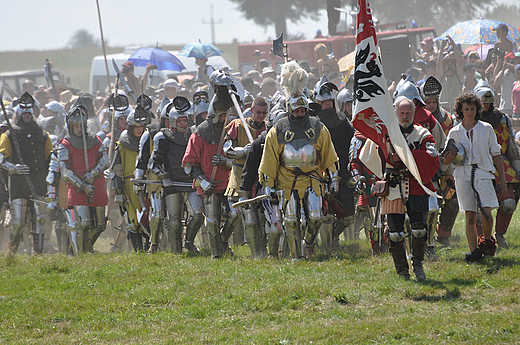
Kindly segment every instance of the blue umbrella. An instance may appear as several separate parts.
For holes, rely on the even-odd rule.
[[[472,20],[459,23],[453,26],[435,40],[444,39],[447,35],[451,36],[456,44],[492,44],[498,41],[497,33],[492,30],[500,24],[505,24],[509,30],[507,38],[513,41],[515,40],[520,42],[520,34],[519,30],[508,24],[496,20],[481,19],[477,20]]]
[[[208,43],[203,43],[199,40],[198,42],[191,43],[186,45],[179,51],[178,55],[182,56],[200,58],[208,58],[214,56],[219,56],[223,53],[220,49],[213,45]]]
[[[181,71],[187,68],[183,64],[177,57],[170,53],[162,49],[158,48],[140,48],[130,56],[128,60],[132,62],[136,66],[140,66],[145,67],[149,63],[156,65],[158,70],[164,70]]]

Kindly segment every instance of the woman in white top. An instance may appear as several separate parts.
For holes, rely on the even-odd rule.
[[[497,196],[493,185],[495,166],[501,180],[498,186],[501,197],[505,196],[507,189],[500,149],[492,125],[479,121],[482,111],[482,104],[479,98],[473,94],[462,94],[457,98],[454,108],[459,124],[450,130],[446,140],[452,139],[464,147],[465,153],[462,164],[455,165],[454,174],[458,200],[460,210],[465,212],[466,222],[466,235],[471,253],[466,254],[466,261],[471,262],[482,259],[486,255],[494,255],[496,248],[496,240],[491,236],[493,224],[491,210],[499,206]],[[458,152],[457,147],[444,154],[444,164],[451,164],[457,156]],[[479,210],[483,214],[482,225],[483,234],[478,239],[476,226],[477,214]]]

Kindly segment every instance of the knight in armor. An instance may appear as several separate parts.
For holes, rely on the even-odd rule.
[[[153,138],[153,151],[150,163],[151,170],[162,183],[162,192],[168,214],[168,234],[171,251],[177,254],[182,253],[182,220],[186,204],[191,219],[187,222],[184,248],[193,253],[200,253],[194,242],[197,233],[204,221],[204,210],[203,199],[191,186],[193,180],[184,170],[182,166],[182,160],[186,151],[189,139],[194,129],[188,126],[188,111],[190,107],[189,101],[181,96],[177,96],[173,102],[174,106],[169,111],[169,127],[161,129]]]
[[[425,104],[415,83],[412,77],[408,76],[406,79],[402,79],[398,84],[394,93],[394,99],[401,97],[405,97],[414,103],[415,110],[414,117],[414,123],[420,125],[428,130],[432,135],[435,141],[436,147],[444,147],[446,140],[446,136],[440,124],[430,112],[425,109]],[[430,260],[435,261],[438,259],[434,246],[434,239],[437,227],[437,223],[439,211],[439,206],[437,200],[434,196],[430,196],[429,204],[429,209],[427,215],[427,221],[428,241],[426,249],[426,254]],[[433,177],[436,185],[442,173],[447,167],[443,166],[441,170]],[[412,240],[410,230],[407,225],[407,245],[410,246]]]
[[[33,249],[35,253],[42,254],[44,238],[45,205],[32,200],[38,200],[43,201],[47,191],[46,178],[50,155],[52,151],[52,143],[47,132],[43,131],[37,124],[33,116],[34,98],[26,92],[20,99],[16,111],[16,122],[12,127],[13,133],[7,132],[2,134],[0,138],[0,166],[9,172],[9,197],[11,208],[11,234],[8,252],[13,254],[17,252],[18,247],[22,239],[23,233],[31,232],[33,239]],[[19,155],[15,145],[19,145]]]
[[[53,225],[54,227],[58,248],[58,252],[65,254],[70,253],[69,249],[69,244],[67,228],[67,217],[65,211],[67,208],[67,186],[65,181],[61,180],[61,174],[59,169],[58,154],[58,147],[59,143],[57,135],[50,135],[53,148],[51,155],[48,173],[46,178],[48,191],[47,194],[46,201],[48,205],[46,209],[46,234],[51,235]]]
[[[314,255],[314,242],[323,218],[322,201],[325,188],[324,183],[331,180],[328,192],[333,193],[338,192],[338,159],[327,127],[322,124],[317,117],[309,117],[308,111],[309,107],[307,98],[302,92],[309,78],[307,73],[295,61],[285,64],[282,73],[282,84],[286,93],[288,116],[280,119],[268,133],[265,142],[264,152],[259,169],[259,180],[266,188],[267,195],[273,194],[273,190],[283,191],[283,216],[285,224],[287,242],[293,259],[300,260],[304,258],[301,249],[300,209],[303,204],[307,225],[307,230],[304,236],[306,254],[310,257]]]
[[[67,123],[69,134],[60,142],[58,150],[58,159],[62,179],[67,182],[68,194],[68,206],[70,210],[68,223],[70,233],[75,233],[75,251],[82,253],[92,252],[94,244],[98,238],[106,229],[105,209],[108,203],[108,197],[105,187],[105,178],[103,172],[110,166],[107,153],[100,138],[94,135],[89,135],[86,131],[88,112],[80,98],[72,107],[67,116]]]
[[[349,156],[349,144],[353,137],[355,131],[350,122],[343,113],[337,112],[334,97],[333,91],[338,89],[324,74],[319,82],[317,82],[314,91],[314,99],[321,105],[321,109],[317,115],[320,120],[327,128],[330,133],[334,147],[339,159],[339,189],[336,196],[328,200],[328,211],[323,220],[323,224],[321,230],[322,244],[325,249],[339,248],[339,236],[344,229],[350,227],[354,222],[355,205],[354,202],[354,189],[347,186],[351,178],[350,170],[348,168],[350,159]],[[334,214],[336,214],[336,223],[335,221]]]
[[[520,196],[520,156],[518,148],[514,140],[513,124],[509,117],[494,107],[495,96],[494,91],[485,81],[480,81],[475,87],[474,92],[479,97],[483,104],[482,121],[491,124],[497,137],[497,141],[500,146],[501,153],[507,185],[507,195],[503,198],[499,199],[499,208],[497,212],[495,226],[497,246],[507,249],[508,245],[504,236],[507,231]],[[495,172],[496,184],[500,183],[498,172]]]
[[[201,124],[206,118],[208,113],[209,105],[209,96],[207,92],[203,90],[199,87],[193,96],[193,102],[194,120],[194,124],[197,126]]]
[[[163,234],[165,214],[164,206],[162,200],[162,189],[160,184],[152,184],[134,183],[134,190],[136,194],[145,193],[149,198],[150,202],[150,206],[148,211],[151,235],[151,242],[150,251],[153,255],[161,246],[165,250],[167,246],[167,236]],[[153,140],[154,136],[164,128],[170,127],[169,118],[169,110],[174,106],[173,101],[161,108],[159,115],[159,122],[150,124],[140,138],[139,147],[139,153],[137,157],[134,178],[138,180],[148,179],[149,180],[157,180],[157,176],[152,171],[148,169],[154,147]]]
[[[111,168],[111,172],[113,172],[112,184],[112,188],[114,192],[114,200],[121,208],[127,219],[128,229],[128,233],[134,252],[140,252],[147,251],[150,240],[149,231],[146,217],[138,218],[137,211],[141,209],[141,203],[140,198],[134,191],[134,186],[130,179],[134,177],[135,164],[139,151],[139,142],[146,126],[150,121],[150,113],[139,104],[135,108],[126,119],[126,130],[122,132],[116,147],[113,162]],[[146,241],[143,247],[143,239]]]
[[[251,116],[246,118],[247,130],[240,119],[234,119],[225,127],[227,140],[224,145],[224,149],[226,157],[233,160],[231,172],[228,185],[225,193],[230,203],[237,202],[240,197],[247,198],[252,198],[252,193],[240,190],[241,178],[246,158],[251,146],[246,131],[249,131],[254,141],[265,129],[265,121],[268,111],[268,102],[263,98],[259,97],[254,100],[251,109]],[[253,258],[263,258],[266,254],[265,237],[259,223],[256,205],[243,210],[236,208],[231,208],[232,216],[243,216],[243,222],[245,239],[249,245]]]
[[[411,247],[413,269],[418,281],[426,280],[423,264],[428,235],[428,231],[425,222],[425,214],[428,210],[428,202],[429,196],[420,184],[409,172],[392,148],[386,161],[385,180],[389,185],[389,195],[382,199],[382,214],[386,214],[389,230],[388,237],[390,241],[390,248],[397,274],[406,279],[410,278],[408,261],[404,244],[405,234],[404,230],[405,214],[407,214],[410,221],[412,242]],[[395,110],[401,131],[410,149],[425,187],[435,193],[435,188],[431,181],[440,166],[434,138],[426,128],[415,124],[414,118],[415,108],[413,101],[401,95],[394,104]]]
[[[227,253],[233,254],[228,245],[228,241],[236,224],[238,217],[232,215],[227,218],[220,232],[220,223],[224,208],[228,216],[231,212],[231,208],[224,194],[228,184],[231,167],[231,161],[224,156],[223,148],[220,144],[228,112],[233,104],[230,93],[242,100],[244,92],[243,87],[238,80],[222,70],[217,70],[210,75],[215,93],[210,104],[207,118],[189,138],[187,149],[182,161],[183,166],[194,181],[194,185],[197,189],[197,195],[204,195],[204,208],[209,236],[210,249],[214,258],[218,258]]]
[[[438,218],[438,225],[436,229],[437,235],[437,242],[445,246],[449,246],[452,229],[456,219],[458,211],[458,206],[457,197],[454,188],[454,182],[452,176],[454,167],[443,165],[441,161],[441,175],[436,184],[438,190],[438,194],[445,196],[440,211],[439,218],[434,214],[439,212],[432,209],[429,215],[429,225],[434,225],[432,221],[436,222]],[[434,76],[430,76],[420,88],[422,97],[425,103],[424,108],[431,112],[440,125],[446,137],[449,131],[458,123],[454,115],[449,112],[439,105],[439,97],[442,90],[441,84]],[[429,241],[433,235],[433,231],[429,233]]]

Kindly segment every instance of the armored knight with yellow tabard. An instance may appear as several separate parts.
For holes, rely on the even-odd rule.
[[[149,241],[149,224],[142,219],[139,219],[137,212],[141,207],[139,196],[134,192],[134,185],[130,180],[134,175],[136,160],[139,152],[139,143],[145,127],[149,122],[151,117],[148,111],[143,108],[139,103],[127,118],[126,125],[127,129],[123,131],[116,146],[114,158],[111,169],[113,176],[112,178],[115,202],[121,207],[127,219],[129,236],[134,252],[141,252],[146,251]],[[145,245],[143,248],[143,237],[145,240]]]
[[[334,193],[338,191],[338,159],[328,129],[315,117],[309,117],[307,98],[302,92],[308,80],[308,74],[293,61],[284,65],[282,70],[283,86],[286,91],[288,116],[279,120],[266,136],[264,151],[259,170],[259,180],[266,188],[266,193],[270,195],[276,190],[282,191],[283,205],[283,216],[285,224],[286,236],[291,255],[296,260],[304,259],[301,249],[300,211],[302,204],[305,215],[307,228],[304,238],[306,255],[310,257],[314,255],[314,242],[323,218],[323,197],[325,193]],[[328,190],[325,185],[327,179],[331,181]]]

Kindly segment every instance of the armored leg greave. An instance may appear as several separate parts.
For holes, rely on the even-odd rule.
[[[90,251],[90,231],[92,222],[90,208],[87,206],[73,206],[73,210],[72,214],[75,227],[75,237],[76,245],[78,253],[86,253]]]
[[[252,254],[252,258],[263,258],[265,255],[265,247],[260,226],[259,222],[258,211],[257,207],[254,203],[250,208],[246,210],[242,210],[243,218],[244,230],[245,236]]]
[[[302,258],[301,245],[301,235],[299,217],[299,210],[300,206],[299,199],[297,192],[294,192],[290,197],[286,204],[283,217],[284,217],[284,220],[286,232],[286,239],[291,255],[293,259],[297,259]]]
[[[91,252],[93,251],[93,247],[98,238],[106,229],[106,224],[105,207],[95,207],[90,209],[93,214],[94,218],[94,225],[92,229],[90,240],[90,246],[89,251]]]
[[[320,233],[321,243],[324,250],[331,250],[333,245],[334,231],[335,226],[334,221],[334,215],[330,214],[328,214],[323,217],[323,221],[320,227],[319,231]]]
[[[11,201],[11,224],[10,247],[10,253],[15,254],[22,239],[24,231],[28,225],[27,218],[28,211],[27,207],[28,201],[25,199],[19,198],[21,199],[15,199]]]
[[[228,200],[223,202],[227,202],[228,211],[228,215],[226,220],[222,228],[221,237],[222,249],[226,251],[226,252],[231,251],[227,244],[235,228],[241,224],[241,212],[240,208],[233,208],[230,204],[234,201],[231,201],[228,196]],[[226,254],[223,251],[222,254]]]
[[[178,254],[182,253],[182,225],[181,220],[183,212],[184,206],[183,197],[182,193],[173,193],[165,196],[166,207],[168,212],[168,235],[170,242],[170,247],[172,252]]]
[[[209,243],[213,258],[219,258],[221,255],[220,220],[222,210],[221,203],[221,199],[220,195],[216,194],[212,194],[204,197],[204,208],[206,217],[208,233]]]
[[[322,198],[315,193],[311,188],[307,188],[307,190],[304,199],[304,209],[307,221],[307,232],[305,236],[306,250],[307,254],[311,256],[314,255],[314,242],[316,238],[319,228],[323,220],[322,205]],[[310,247],[313,250],[309,250]]]
[[[194,243],[195,238],[199,230],[204,222],[204,214],[203,216],[204,209],[203,200],[202,196],[196,194],[196,192],[188,193],[187,200],[188,212],[193,216],[186,227],[186,231],[185,242],[184,247],[191,252],[199,253],[198,249]]]
[[[163,214],[163,207],[161,193],[153,192],[150,196],[151,205],[150,214],[150,223],[151,239],[152,251],[156,250],[159,244],[161,232],[162,231],[164,219]]]

